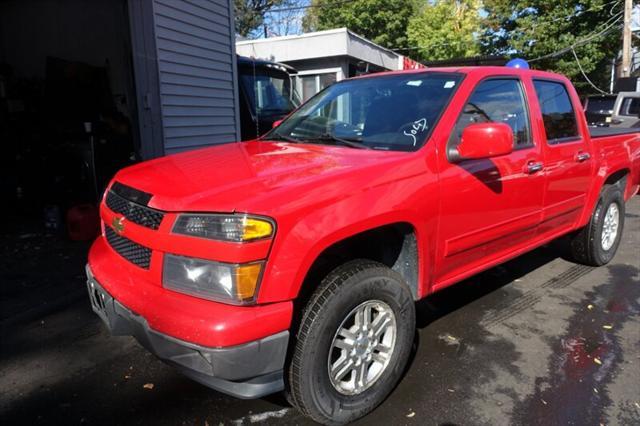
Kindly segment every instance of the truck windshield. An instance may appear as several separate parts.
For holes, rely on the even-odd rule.
[[[286,72],[256,67],[255,71],[249,68],[240,70],[241,77],[240,80],[253,113],[257,115],[280,115],[287,114],[298,106],[300,103],[298,96],[292,88],[290,76]]]
[[[269,140],[281,140],[293,142],[334,144],[347,147],[402,151],[415,151],[425,143],[460,82],[463,75],[457,73],[426,72],[417,74],[401,74],[349,80],[332,85],[312,98],[272,131],[264,137]]]

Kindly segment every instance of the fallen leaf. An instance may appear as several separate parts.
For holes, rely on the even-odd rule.
[[[152,383],[147,383],[143,385],[143,388],[146,389],[152,390],[154,388],[154,384]]]
[[[414,417],[416,413],[412,411],[410,413],[405,416],[409,418],[410,418]]]
[[[600,359],[598,358],[594,358],[594,362],[599,365],[603,364],[602,363]]]
[[[613,326],[611,325],[603,325],[603,328],[609,330],[613,328]]]

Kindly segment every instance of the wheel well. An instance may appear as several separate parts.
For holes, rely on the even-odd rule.
[[[396,223],[365,231],[335,243],[323,251],[316,259],[307,273],[300,292],[299,299],[306,300],[315,289],[317,284],[331,271],[340,265],[350,260],[357,259],[370,259],[386,265],[401,275],[410,288],[415,299],[417,299],[418,291],[418,257],[416,236],[413,226],[407,223]]]
[[[626,179],[629,173],[629,169],[621,169],[609,175],[605,181],[603,186],[610,185],[618,185],[623,192],[625,191],[627,182],[626,183]]]

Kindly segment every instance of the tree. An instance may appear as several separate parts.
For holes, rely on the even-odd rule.
[[[246,37],[250,36],[263,25],[266,13],[270,11],[270,10],[283,4],[286,0],[234,0],[235,28],[236,33]]]
[[[389,48],[407,47],[408,43],[406,32],[410,19],[418,9],[419,0],[355,0],[348,2],[333,0],[312,0],[311,4],[303,21],[303,30],[308,31],[315,31],[346,27],[350,30],[373,41],[382,46]]]
[[[414,57],[426,60],[439,60],[477,56],[480,52],[480,45],[477,40],[477,36],[481,30],[481,19],[479,15],[480,0],[439,0],[425,3],[419,14],[412,18],[408,26],[407,33],[409,43],[412,47],[411,53]]]
[[[271,10],[265,14],[264,24],[267,28],[268,36],[284,36],[302,33],[302,22],[306,8],[309,4],[309,0],[283,0],[283,2],[276,10]]]
[[[562,73],[571,79],[582,94],[597,92],[586,80],[582,74],[572,51],[572,45],[580,64],[590,80],[603,89],[608,88],[611,62],[617,55],[619,48],[619,22],[622,2],[613,2],[609,0],[556,0],[552,2],[545,0],[484,0],[484,8],[487,13],[486,21],[487,29],[484,35],[484,52],[492,54],[506,54],[512,56],[519,56],[530,60],[533,67]]]

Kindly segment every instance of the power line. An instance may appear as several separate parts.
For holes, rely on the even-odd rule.
[[[568,52],[573,49],[581,46],[598,37],[605,35],[614,29],[614,27],[620,19],[621,15],[619,13],[614,21],[614,22],[609,25],[602,30],[596,33],[593,33],[584,38],[573,43],[571,45],[557,51],[537,57],[532,59],[528,59],[528,62],[533,62],[549,58],[558,56]],[[611,21],[611,18],[607,22]]]
[[[574,49],[572,48],[571,47],[571,52],[572,52],[580,71],[586,81],[595,89],[599,92],[603,94],[608,94],[608,93],[602,90],[595,85],[588,77],[584,71],[582,67],[578,57]]]
[[[574,56],[582,74],[590,85],[602,93],[606,93],[594,85],[588,78],[582,67],[574,49],[589,42],[594,39],[605,35],[612,31],[622,15],[622,11],[614,15],[613,11],[620,2],[618,0],[614,0],[588,9],[577,11],[569,15],[553,18],[547,22],[556,22],[562,20],[569,20],[589,12],[598,11],[610,5],[614,5],[610,8],[609,14],[613,16],[605,22],[605,25],[610,24],[605,28],[597,33],[593,33],[583,38],[560,50],[528,60],[529,62],[533,62],[562,55],[570,51],[572,52]],[[295,6],[270,10],[266,13],[278,13],[315,8],[333,7],[349,3],[353,3],[353,0],[348,1],[338,1],[327,3],[312,3],[302,6]],[[465,41],[457,41],[455,42],[446,42],[434,44],[427,46],[417,46],[390,48],[390,50],[398,52],[430,49],[436,47],[450,46],[465,43]],[[487,35],[476,37],[476,40],[485,40],[495,38],[495,34]],[[535,25],[518,29],[522,32],[533,30]],[[613,19],[613,23],[609,24]]]
[[[434,44],[427,46],[419,46],[403,47],[389,48],[390,50],[397,51],[422,50],[445,46],[458,45],[467,42],[462,40],[454,42],[445,42]],[[609,5],[616,3],[619,4],[619,0],[615,0],[590,9],[586,9],[563,17],[558,17],[549,21],[554,22],[560,20],[564,20],[580,16],[585,13],[599,10],[604,8]],[[495,38],[496,34],[489,34],[476,37],[476,40],[486,40]],[[535,29],[535,25],[518,29],[520,32],[524,32]],[[615,19],[621,16],[622,11],[611,18],[608,19],[605,24],[611,21],[611,19]],[[533,59],[538,61],[539,58]],[[564,54],[568,49],[563,52]]]
[[[350,0],[348,1],[337,1],[329,3],[317,3],[315,4],[311,3],[307,5],[301,6],[295,6],[273,9],[266,12],[267,13],[276,13],[292,11],[297,10],[303,10],[313,8],[318,8],[333,7],[338,5],[350,3],[351,4],[358,0]],[[609,5],[618,3],[619,5],[619,0],[613,0],[613,1],[588,9],[577,11],[576,13],[563,17],[553,18],[552,22],[557,20],[566,19],[574,16],[578,16],[584,13],[599,10]],[[611,10],[616,6],[614,5]]]
[[[307,5],[301,6],[294,6],[282,8],[272,9],[265,13],[279,13],[299,10],[303,10],[313,8],[319,8],[332,7],[340,5],[354,2],[354,0],[349,1],[337,1],[329,3],[325,3],[315,4],[312,3]]]

